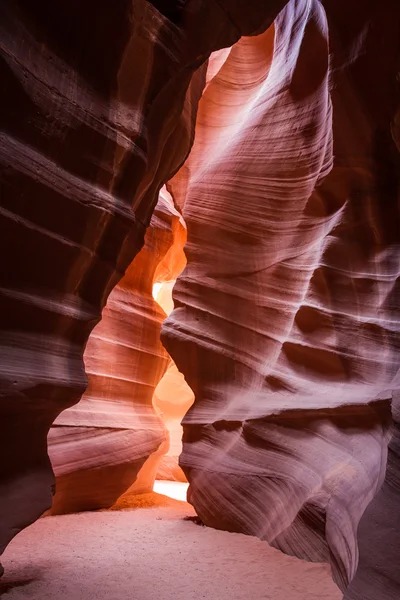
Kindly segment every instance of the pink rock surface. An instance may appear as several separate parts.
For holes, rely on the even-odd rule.
[[[185,165],[168,186],[182,210],[188,228],[187,267],[174,288],[176,308],[163,327],[163,342],[195,394],[195,402],[184,419],[184,445],[180,463],[190,483],[188,498],[206,525],[257,535],[283,551],[310,560],[331,562],[335,580],[344,591],[356,571],[358,558],[357,529],[361,517],[382,484],[385,474],[390,418],[389,406],[399,362],[399,327],[397,294],[399,225],[397,198],[398,156],[389,131],[396,106],[394,51],[398,24],[388,24],[393,15],[355,2],[350,13],[341,2],[290,1],[269,30],[255,38],[242,38],[230,51],[211,60],[207,86],[199,104],[195,143]],[[371,74],[379,70],[378,83],[370,92]],[[394,597],[395,575],[384,598]],[[371,584],[371,599],[381,597]]]
[[[0,555],[12,537],[50,507],[54,478],[47,452],[47,434],[57,415],[78,402],[87,385],[83,359],[84,348],[110,294],[141,247],[161,186],[180,168],[192,144],[198,99],[204,84],[204,70],[199,68],[213,51],[232,45],[244,34],[249,35],[264,30],[272,21],[286,0],[249,0],[244,6],[232,0],[192,0],[188,3],[136,0],[89,2],[43,0],[40,4],[21,0],[0,4],[1,76],[2,80],[0,153],[1,177],[0,250],[3,258],[0,275],[1,353],[0,470]]]
[[[2,78],[0,153],[0,248],[3,258],[0,275],[1,364],[0,383],[0,555],[12,537],[50,507],[54,481],[45,441],[50,428],[50,451],[57,478],[54,513],[109,505],[130,486],[129,494],[149,488],[169,443],[164,423],[152,408],[152,395],[168,361],[157,337],[163,315],[152,299],[152,283],[176,278],[176,256],[167,249],[174,212],[158,211],[139,254],[162,184],[166,182],[188,225],[187,268],[175,288],[175,310],[164,327],[164,343],[197,397],[185,418],[181,464],[191,484],[189,498],[205,524],[256,535],[289,554],[330,564],[347,600],[395,600],[399,594],[399,357],[399,92],[397,84],[400,29],[399,0],[249,0],[125,1],[110,3],[17,0],[0,5],[0,70]],[[166,469],[175,474],[181,415],[187,405],[180,401],[178,379],[169,391],[156,397],[172,437]],[[391,397],[395,426],[387,457]]]

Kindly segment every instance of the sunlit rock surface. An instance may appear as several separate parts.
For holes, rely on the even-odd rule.
[[[0,248],[2,257],[0,277],[1,353],[0,460],[0,554],[13,536],[51,506],[54,478],[47,452],[47,432],[59,413],[78,402],[87,385],[82,356],[89,334],[99,319],[108,296],[140,250],[161,186],[176,172],[187,156],[192,142],[198,99],[204,84],[204,69],[199,69],[211,52],[232,45],[242,36],[260,32],[268,27],[286,0],[249,0],[244,5],[233,0],[173,2],[130,0],[95,2],[18,0],[0,3],[0,70],[3,89],[1,96],[0,174],[1,179]]]
[[[161,411],[162,417],[169,434],[169,446],[167,454],[161,459],[157,473],[157,479],[185,482],[186,478],[178,463],[180,455],[182,451],[182,434],[183,432],[181,422],[184,416],[193,403],[194,399],[193,392],[186,382],[183,376],[178,370],[174,362],[170,361],[168,368],[155,390],[153,398],[154,405]]]
[[[399,225],[398,194],[400,127],[398,90],[400,9],[399,1],[331,0],[221,0],[86,2],[17,1],[0,4],[1,97],[0,172],[1,325],[0,424],[0,553],[14,535],[50,506],[54,480],[45,443],[50,426],[51,457],[58,477],[54,513],[109,505],[130,485],[129,493],[150,488],[157,472],[180,479],[175,455],[179,452],[180,415],[193,398],[187,388],[184,403],[175,402],[183,380],[172,363],[152,394],[168,362],[156,335],[163,315],[151,299],[153,277],[135,262],[163,182],[188,222],[187,269],[175,288],[176,309],[164,328],[164,343],[197,397],[185,420],[182,466],[190,482],[189,498],[206,524],[255,534],[288,553],[332,564],[335,579],[346,592],[346,600],[394,600],[399,594],[399,380]],[[392,395],[395,429],[386,460]],[[85,345],[114,287],[101,323]],[[159,280],[171,284],[175,276],[168,268]],[[202,93],[192,153],[197,106]],[[162,417],[171,435],[170,450]],[[82,403],[73,409],[86,388]]]
[[[85,366],[89,384],[87,390],[78,404],[60,414],[50,432],[48,439],[50,457],[56,477],[56,492],[51,513],[68,512],[109,506],[135,482],[137,474],[149,456],[158,450],[164,455],[168,446],[168,433],[162,419],[154,410],[152,400],[154,391],[167,368],[169,358],[160,341],[161,324],[167,315],[154,299],[152,294],[154,282],[170,281],[181,272],[185,262],[183,247],[186,236],[185,226],[167,191],[163,189],[145,237],[145,245],[128,268],[125,275],[111,293],[99,323],[90,337],[84,355]],[[157,462],[152,459],[141,474],[138,491],[152,491]]]
[[[180,463],[190,483],[188,499],[207,525],[257,535],[285,552],[312,560],[330,561],[335,579],[344,590],[358,568],[357,525],[385,478],[391,400],[399,364],[398,278],[399,274],[398,154],[390,133],[397,105],[395,57],[398,43],[399,5],[390,1],[385,11],[372,3],[318,1],[291,1],[265,33],[255,38],[243,38],[228,52],[221,52],[211,58],[206,88],[200,101],[194,146],[183,168],[168,185],[183,214],[188,227],[187,267],[174,288],[175,309],[163,327],[163,342],[195,394],[195,403],[184,418],[184,445]],[[373,531],[367,519],[360,529],[361,563],[348,598],[394,598],[399,575],[394,554],[399,551],[398,535],[385,539],[392,518],[398,527],[398,511],[394,514],[399,477],[388,472],[388,480],[373,504],[377,523]],[[373,560],[381,522],[380,549],[392,564],[384,566],[385,558]],[[393,470],[398,443],[393,441],[389,465]],[[378,566],[378,585],[372,571]],[[392,542],[396,550],[384,550]]]
[[[184,416],[194,401],[193,391],[189,387],[173,361],[169,358],[168,368],[159,382],[153,394],[153,405],[160,413],[168,431],[169,445],[167,452],[160,460],[157,471],[156,479],[172,481],[187,482],[186,477],[178,463],[182,448],[182,429],[181,422]],[[153,287],[153,295],[156,301],[163,309],[168,316],[174,308],[172,294],[176,279],[162,283],[156,283]],[[175,246],[177,251],[179,247],[178,239]],[[182,267],[177,275],[182,271],[184,265],[178,265]]]

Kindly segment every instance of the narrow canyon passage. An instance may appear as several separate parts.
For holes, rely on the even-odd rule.
[[[221,600],[398,600],[400,596],[400,89],[400,0],[58,0],[4,0],[0,7],[0,303],[0,592],[12,600],[159,598]]]
[[[186,241],[186,226],[168,191],[163,186],[145,238],[145,244],[109,297],[100,322],[92,332],[84,353],[85,370],[88,376],[88,387],[79,403],[61,413],[52,426],[48,438],[49,454],[56,478],[56,492],[53,499],[51,514],[59,514],[110,507],[128,488],[138,493],[151,491],[155,477],[187,481],[178,464],[178,457],[181,452],[182,429],[180,422],[193,401],[193,394],[162,345],[160,335],[162,323],[173,308],[172,291],[175,280],[182,271],[186,261],[183,249]]]

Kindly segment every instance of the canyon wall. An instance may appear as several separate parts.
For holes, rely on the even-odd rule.
[[[204,83],[204,70],[199,69],[211,52],[232,45],[243,35],[258,33],[269,27],[285,0],[249,0],[245,3],[228,0],[165,1],[123,0],[119,3],[69,0],[32,2],[28,0],[6,0],[0,4],[0,74],[2,79],[0,153],[1,208],[0,215],[1,286],[0,293],[1,366],[0,385],[0,555],[11,538],[51,506],[54,478],[47,452],[47,435],[52,423],[62,411],[78,402],[87,385],[83,359],[84,348],[109,295],[139,251],[162,184],[176,172],[188,154],[193,138],[197,106]]]
[[[183,248],[186,237],[185,226],[167,191],[163,188],[146,234],[144,246],[128,268],[124,276],[111,293],[102,314],[102,319],[90,336],[84,355],[85,369],[88,376],[88,388],[78,404],[62,412],[57,418],[48,436],[49,454],[56,478],[56,493],[53,501],[52,514],[109,507],[134,483],[140,470],[140,478],[136,486],[137,492],[151,491],[160,457],[168,451],[169,435],[162,418],[153,408],[153,393],[165,372],[170,359],[160,341],[161,324],[167,315],[153,298],[153,283],[173,280],[179,275],[185,264]]]
[[[344,590],[356,572],[358,559],[357,528],[362,515],[384,481],[390,431],[390,406],[399,366],[399,154],[392,137],[393,122],[399,103],[397,84],[400,11],[399,3],[347,2],[290,1],[264,35],[242,39],[231,49],[211,58],[206,87],[199,105],[195,142],[187,162],[167,186],[183,213],[188,228],[187,267],[174,288],[175,310],[163,326],[163,342],[195,393],[195,403],[184,418],[183,452],[180,463],[190,483],[188,498],[205,524],[256,535],[285,552],[310,560],[330,561],[335,581]],[[398,475],[394,475],[397,437],[390,446],[388,478],[371,507],[376,520],[374,531],[367,516],[360,526],[361,565],[346,599],[394,599],[400,578],[395,554],[398,550]],[[374,556],[378,546],[383,556]]]
[[[11,538],[50,507],[55,486],[47,449],[47,432],[57,483],[53,513],[108,506],[140,476],[137,485],[149,488],[166,443],[166,430],[150,401],[168,360],[157,338],[163,314],[151,298],[152,282],[174,279],[167,253],[180,220],[166,193],[149,224],[164,182],[188,224],[187,265],[174,290],[175,310],[164,325],[163,342],[197,397],[185,418],[181,465],[190,483],[189,498],[206,525],[257,535],[290,555],[331,562],[335,579],[350,600],[390,600],[400,592],[399,553],[399,288],[399,94],[396,78],[399,71],[400,6],[396,0],[289,0],[201,0],[96,2],[7,0],[0,5],[0,71],[4,87],[0,102],[0,247],[3,257],[0,279],[1,358],[0,393],[0,555]],[[158,404],[176,425],[177,415],[160,381]],[[392,399],[395,430],[390,429]]]

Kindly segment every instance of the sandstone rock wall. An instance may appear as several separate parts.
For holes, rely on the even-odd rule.
[[[158,460],[143,465],[149,457],[158,450],[162,456],[167,450],[169,436],[161,416],[154,411],[152,400],[154,391],[167,368],[169,358],[160,341],[161,324],[167,316],[152,295],[154,281],[173,280],[182,270],[184,263],[183,245],[186,237],[184,223],[175,209],[168,191],[163,188],[146,234],[144,246],[128,268],[125,275],[111,293],[102,314],[102,319],[90,336],[84,355],[85,369],[88,376],[88,388],[78,404],[62,412],[56,420],[48,436],[49,454],[56,477],[56,494],[53,501],[52,514],[111,506],[135,481],[138,473],[143,467],[137,492],[152,491]]]
[[[180,463],[190,482],[189,498],[202,520],[212,526],[257,535],[284,551],[311,560],[331,561],[335,580],[344,590],[356,571],[358,558],[357,529],[361,516],[381,486],[385,475],[392,395],[399,363],[398,243],[400,238],[398,202],[399,157],[391,136],[391,125],[398,103],[396,84],[399,6],[390,1],[384,9],[373,4],[291,0],[268,31],[255,38],[243,38],[227,53],[220,53],[211,60],[207,86],[200,101],[195,142],[188,160],[168,186],[182,210],[188,228],[187,267],[174,288],[175,310],[163,326],[163,342],[195,393],[195,402],[184,419],[184,445]],[[393,597],[393,589],[381,597],[372,584],[366,593],[364,573],[361,598]],[[382,522],[393,520],[394,476],[390,476],[392,511]],[[390,455],[396,455],[396,441]]]
[[[58,414],[78,402],[87,385],[82,356],[89,334],[99,319],[108,296],[140,249],[162,184],[176,172],[188,154],[192,142],[198,99],[204,84],[204,72],[199,68],[213,51],[234,44],[243,34],[250,35],[268,27],[286,0],[250,0],[245,4],[227,0],[189,0],[185,3],[141,0],[67,1],[6,0],[0,4],[0,73],[3,89],[1,96],[0,175],[1,179],[0,248],[2,259],[0,277],[1,360],[0,391],[0,555],[11,538],[50,507],[54,480],[47,452],[47,433]]]
[[[88,2],[5,0],[0,6],[0,73],[2,81],[0,151],[0,330],[0,555],[10,538],[50,507],[53,478],[45,439],[54,420],[49,440],[59,486],[54,512],[109,505],[132,481],[149,455],[140,485],[152,480],[166,435],[149,399],[167,363],[157,335],[162,315],[151,299],[151,281],[168,281],[172,273],[144,273],[139,253],[161,186],[166,182],[188,225],[187,266],[175,289],[175,310],[164,326],[163,341],[197,397],[184,422],[184,447],[181,464],[190,482],[190,500],[207,525],[255,534],[286,552],[312,560],[330,560],[336,582],[346,591],[346,600],[390,600],[399,594],[399,361],[399,88],[400,4],[395,0],[246,0],[220,0]],[[141,363],[131,341],[155,354]],[[387,455],[392,397],[395,430]],[[113,288],[103,320],[85,346]],[[74,408],[88,384],[83,361],[84,347],[89,384],[82,403]],[[194,147],[182,168],[192,146],[197,109],[201,94]],[[165,213],[155,216],[153,233],[165,219]],[[138,322],[138,298],[145,317]],[[214,50],[206,77],[204,63]]]

